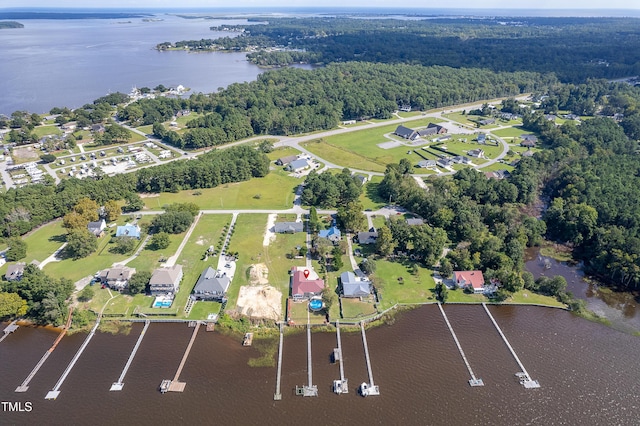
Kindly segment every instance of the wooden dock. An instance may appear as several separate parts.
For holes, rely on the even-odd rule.
[[[536,388],[540,388],[540,384],[537,380],[533,380],[528,373],[517,355],[488,309],[485,303],[481,303],[492,322],[501,337],[514,358],[519,366],[521,370],[521,372],[516,373],[516,375],[523,386],[528,389]]]
[[[69,308],[68,317],[67,321],[65,325],[53,344],[45,353],[21,385],[16,388],[15,392],[26,392],[29,386],[28,386],[30,382],[42,366],[49,356],[55,349],[59,343],[66,333],[71,324],[73,308]]]
[[[114,382],[111,387],[109,391],[121,391],[124,385],[123,381],[126,374],[135,356],[145,334],[150,324],[150,320],[147,320],[133,349],[117,382]]]
[[[74,356],[52,390],[47,393],[44,399],[55,399],[59,396],[60,392],[60,388],[77,361],[84,351],[93,337],[100,323],[101,319],[101,315],[98,315],[97,319],[95,324]]]
[[[296,386],[296,394],[301,395],[307,397],[318,396],[318,392],[317,385],[313,385],[312,380],[312,366],[311,343],[311,328],[309,324],[307,326],[307,359],[308,363],[307,367],[308,371],[308,384],[301,387]]]
[[[173,380],[170,380],[166,391],[163,391],[163,385],[165,385],[167,381],[166,379],[162,381],[160,388],[161,392],[164,393],[167,391],[172,392],[183,392],[187,383],[179,381],[179,377],[185,364],[198,332],[199,328],[201,324],[199,321],[193,321],[194,330],[181,361],[175,374]],[[188,325],[192,326],[191,323]]]
[[[1,342],[10,334],[16,331],[19,327],[17,324],[17,320],[14,320],[3,330],[3,334],[0,338],[0,342]]]
[[[281,389],[281,373],[282,369],[283,347],[283,324],[281,321],[280,326],[279,341],[278,364],[277,368],[276,389],[274,395],[274,400],[282,400]]]
[[[337,348],[334,349],[334,361],[339,361],[340,375],[340,379],[333,382],[333,391],[338,394],[348,393],[348,381],[345,377],[344,373],[344,369],[342,351],[341,339],[339,321],[336,321],[336,326]]]
[[[480,386],[484,386],[482,379],[478,379],[474,374],[462,348],[456,335],[441,305],[438,301],[438,307],[453,338],[459,352],[467,368],[471,378],[468,383],[473,387]]]
[[[364,325],[364,322],[360,322],[363,343],[366,361],[369,379],[369,383],[364,383],[360,385],[360,392],[363,396],[376,395],[380,395],[379,386],[375,385],[374,382],[370,358]]]

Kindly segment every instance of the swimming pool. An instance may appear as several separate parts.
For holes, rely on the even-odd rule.
[[[321,299],[312,299],[309,303],[309,308],[312,310],[316,311],[322,309],[323,305],[323,303]]]
[[[156,298],[152,306],[154,308],[167,308],[172,306],[173,300]]]

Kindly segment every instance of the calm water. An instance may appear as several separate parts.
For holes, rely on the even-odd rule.
[[[614,292],[606,288],[601,288],[596,283],[586,281],[583,271],[577,266],[571,266],[564,262],[560,262],[551,258],[539,256],[537,249],[530,249],[527,253],[529,259],[526,263],[526,269],[532,273],[536,278],[543,275],[550,277],[561,275],[567,280],[567,290],[571,292],[577,297],[586,301],[588,309],[610,321],[613,327],[626,332],[640,332],[640,306],[638,302],[638,296],[629,292]]]
[[[234,34],[209,31],[209,27],[227,23],[240,23],[245,21],[224,20],[184,19],[169,15],[158,15],[165,20],[158,22],[144,22],[139,18],[120,20],[23,20],[24,29],[8,29],[0,31],[0,53],[3,62],[0,68],[0,113],[8,115],[17,110],[43,113],[55,106],[79,107],[110,92],[130,92],[133,86],[152,88],[160,84],[171,88],[181,84],[195,92],[209,93],[235,82],[253,81],[261,71],[258,67],[247,62],[244,53],[214,53],[192,54],[185,52],[159,52],[153,49],[159,42],[219,37]]]
[[[318,398],[305,398],[293,395],[295,386],[306,383],[306,333],[285,337],[281,401],[273,401],[276,367],[252,368],[247,365],[249,358],[259,356],[256,348],[245,348],[236,340],[201,328],[180,379],[187,383],[185,393],[160,394],[157,389],[161,379],[173,377],[192,331],[187,325],[152,324],[128,373],[123,392],[109,392],[110,384],[117,379],[142,326],[136,324],[129,336],[97,334],[64,383],[58,400],[44,400],[84,338],[83,334],[66,337],[32,381],[27,394],[13,393],[54,339],[56,334],[46,330],[21,328],[0,344],[0,401],[30,401],[34,409],[28,413],[0,413],[0,424],[175,424],[288,425],[292,424],[513,425],[583,424],[588,425],[636,425],[639,413],[640,371],[636,366],[640,339],[576,317],[565,311],[532,307],[490,307],[492,313],[532,377],[541,383],[541,389],[525,390],[513,375],[519,370],[481,306],[445,306],[448,315],[476,375],[485,381],[484,388],[472,388],[467,384],[468,374],[437,307],[430,305],[399,315],[395,324],[369,330],[367,334],[375,382],[380,386],[381,396],[362,398],[354,392],[356,385],[368,379],[360,332],[342,334],[345,371],[352,393],[338,396],[330,391],[332,380],[339,378],[339,367],[328,360],[336,341],[333,333],[313,333],[312,342],[314,383],[320,388]]]

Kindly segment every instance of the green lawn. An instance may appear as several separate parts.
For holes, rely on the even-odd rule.
[[[502,151],[502,145],[497,146],[493,145],[482,145],[474,143],[455,141],[447,141],[437,146],[444,151],[444,147],[446,147],[446,152],[450,153],[450,155],[466,155],[467,151],[480,148],[484,151],[487,158],[496,158]],[[482,160],[479,161],[477,158],[471,158],[474,163],[479,164]]]
[[[377,313],[377,311],[372,300],[368,300],[360,301],[359,298],[341,298],[342,312],[342,318],[347,319],[357,319],[363,317],[369,316]]]
[[[378,194],[378,187],[383,178],[382,176],[372,176],[371,180],[365,184],[362,194],[360,195],[359,200],[362,204],[364,209],[376,210],[386,205],[385,200],[381,198]]]
[[[34,128],[32,132],[34,136],[38,139],[42,138],[43,136],[54,135],[61,135],[62,133],[61,129],[56,125],[45,125],[43,126],[38,126]]]
[[[508,164],[497,162],[489,166],[481,168],[480,171],[485,172],[501,170],[506,170],[510,172],[514,170],[514,167]]]
[[[153,126],[151,125],[144,125],[146,126],[142,126],[135,128],[138,130],[146,134],[152,134],[153,132]]]
[[[34,260],[42,261],[55,252],[66,240],[66,230],[62,225],[62,221],[58,220],[44,225],[23,238],[27,245],[27,257],[22,260],[28,263]]]
[[[497,136],[502,137],[513,137],[515,138],[520,136],[523,134],[533,134],[533,132],[524,129],[520,126],[514,126],[509,128],[497,130],[490,132]]]
[[[294,198],[295,189],[302,181],[288,176],[284,172],[276,171],[271,171],[265,178],[255,178],[248,181],[227,184],[212,188],[181,191],[177,193],[162,193],[157,196],[143,198],[146,208],[156,210],[167,204],[193,202],[203,209],[284,209],[291,208]]]
[[[361,155],[346,149],[331,145],[320,140],[315,140],[301,144],[308,150],[322,159],[332,162],[341,166],[362,170],[367,170],[377,172],[384,172],[386,167],[386,163],[379,162],[375,162]],[[372,143],[373,147],[376,144]]]
[[[293,155],[298,155],[302,153],[298,150],[294,148],[288,147],[280,147],[267,154],[267,155],[270,160],[271,161],[275,161],[279,158],[285,157]],[[275,166],[278,167],[278,168],[283,166]]]
[[[566,307],[566,305],[558,301],[555,297],[551,297],[538,294],[532,292],[528,290],[522,290],[515,293],[505,301],[503,303],[507,304],[510,303],[524,303],[539,304],[562,307]]]
[[[306,324],[308,320],[312,324],[323,324],[325,320],[325,315],[323,311],[317,312],[310,312],[308,308],[308,302],[294,302],[292,301],[290,305],[292,310],[289,313],[289,317],[292,321],[294,323],[298,325],[302,324]]]
[[[432,276],[432,271],[422,267],[418,266],[418,274],[414,275],[409,271],[410,263],[404,263],[394,262],[384,259],[380,259],[376,261],[377,268],[374,275],[376,284],[381,298],[379,309],[383,310],[392,306],[398,303],[418,303],[427,302],[433,295],[431,290],[436,286]],[[401,282],[398,278],[402,278]]]
[[[232,252],[238,252],[239,256],[236,266],[236,272],[228,292],[228,298],[227,309],[235,309],[238,297],[240,287],[249,284],[249,267],[253,264],[265,262],[263,243],[263,239],[266,228],[267,220],[267,214],[240,214],[237,219],[235,226],[235,230],[230,242],[228,250]],[[269,272],[269,280],[271,280],[271,272]]]

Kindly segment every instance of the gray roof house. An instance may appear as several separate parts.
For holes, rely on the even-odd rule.
[[[344,272],[340,275],[340,279],[342,286],[342,293],[344,297],[364,297],[368,296],[371,292],[371,283],[366,279],[354,276],[356,275],[352,272],[348,271]]]
[[[182,265],[175,265],[172,267],[168,267],[156,269],[153,273],[149,282],[149,288],[151,295],[158,295],[177,292],[183,276]]]
[[[422,225],[424,224],[424,220],[420,218],[407,218],[406,221],[407,225],[412,226],[417,226]]]
[[[419,137],[419,136],[418,132],[414,130],[401,125],[399,125],[395,131],[394,134],[408,140],[414,140]]]
[[[111,288],[120,291],[124,290],[128,286],[129,280],[136,272],[136,268],[131,268],[124,266],[115,266],[115,267],[101,271],[99,275],[100,281],[101,283],[105,284]]]
[[[436,161],[434,160],[423,160],[417,163],[418,167],[422,168],[426,168],[435,167],[436,165]]]
[[[278,165],[283,166],[288,164],[298,159],[297,155],[292,155],[290,156],[282,157],[277,159],[275,163]]]
[[[453,162],[461,164],[470,164],[471,162],[471,161],[468,157],[464,156],[456,156],[452,158],[452,160]]]
[[[441,158],[435,162],[439,167],[445,168],[449,167],[453,165],[453,161],[451,159],[447,158]]]
[[[372,244],[376,243],[377,238],[378,234],[375,228],[370,228],[372,229],[366,232],[358,232],[357,236],[357,240],[359,244]]]
[[[447,133],[447,129],[444,127],[434,123],[429,123],[429,125],[424,129],[418,130],[418,134],[421,136],[428,136]]]
[[[296,172],[309,168],[310,166],[306,159],[300,159],[292,161],[285,168],[287,171]]]
[[[101,237],[104,235],[104,231],[106,228],[106,223],[104,219],[101,219],[103,220],[88,223],[87,227],[89,231],[90,232],[97,237]]]
[[[304,230],[304,226],[303,222],[276,222],[274,226],[274,233],[289,233],[291,234],[305,231]]]
[[[230,284],[230,279],[226,275],[219,272],[210,267],[207,267],[200,276],[195,286],[191,297],[196,300],[222,300],[226,298],[226,293]]]
[[[18,281],[22,278],[26,264],[23,262],[17,262],[19,263],[12,264],[8,266],[5,275],[5,279],[9,281]]]

